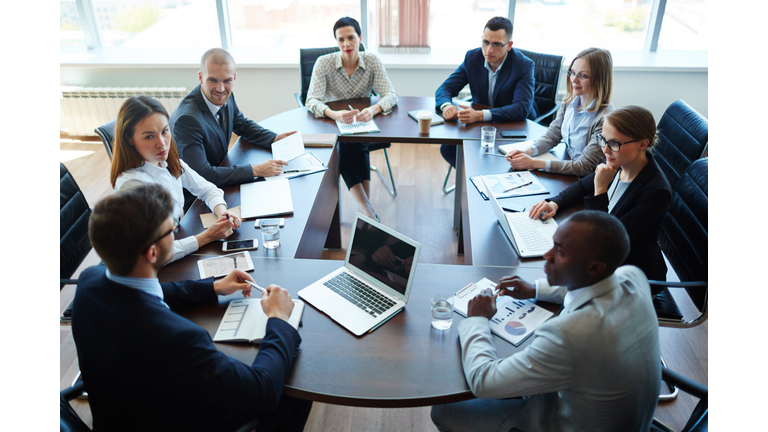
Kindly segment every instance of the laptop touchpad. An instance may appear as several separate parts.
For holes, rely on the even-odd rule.
[[[320,309],[330,316],[338,319],[349,313],[351,310],[352,305],[347,302],[343,299],[341,297],[332,295],[326,300],[321,303]]]

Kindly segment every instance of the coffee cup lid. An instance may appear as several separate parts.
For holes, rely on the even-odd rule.
[[[422,110],[423,111],[419,111],[416,116],[418,120],[419,119],[430,119],[432,118],[432,114],[430,111]]]

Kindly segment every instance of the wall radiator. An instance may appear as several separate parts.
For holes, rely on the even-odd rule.
[[[62,115],[70,136],[96,136],[94,129],[116,118],[120,107],[126,99],[133,96],[144,95],[156,98],[166,109],[170,115],[190,90],[184,87],[61,87],[60,105]]]

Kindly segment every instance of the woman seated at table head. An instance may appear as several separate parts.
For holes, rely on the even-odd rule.
[[[217,222],[201,233],[194,236],[175,240],[173,246],[173,261],[195,251],[200,247],[210,242],[228,237],[240,224],[240,219],[227,210],[227,205],[223,198],[223,191],[200,176],[181,159],[171,134],[168,123],[169,115],[163,106],[154,98],[142,95],[127,99],[120,108],[116,123],[110,180],[115,191],[143,183],[157,183],[162,185],[171,193],[174,202],[173,217],[179,222],[183,215],[184,196],[183,188],[204,201],[217,217]]]
[[[379,58],[374,54],[360,51],[361,31],[359,23],[354,18],[344,17],[336,21],[332,32],[341,51],[324,55],[318,58],[314,66],[305,105],[317,118],[326,117],[346,123],[352,123],[356,120],[364,122],[370,120],[379,113],[388,114],[397,103],[398,97]],[[346,184],[359,206],[362,214],[378,220],[370,201],[370,171],[369,148],[375,149],[389,147],[391,144],[365,143],[339,143],[340,173]],[[378,102],[361,110],[355,109],[331,110],[326,103],[332,101],[370,97],[372,89],[379,97]]]
[[[524,151],[514,150],[507,153],[507,159],[515,170],[540,169],[549,172],[582,176],[592,173],[597,165],[605,160],[595,137],[602,131],[603,116],[615,108],[610,102],[612,91],[612,57],[608,50],[596,48],[589,48],[580,52],[573,60],[568,71],[567,88],[567,95],[557,112],[554,120],[545,134]],[[570,161],[548,161],[531,158],[548,151],[561,142],[565,142]]]
[[[655,161],[652,150],[657,140],[655,121],[650,111],[640,106],[626,106],[605,115],[602,130],[596,137],[607,161],[598,165],[595,172],[574,183],[553,199],[539,202],[530,209],[530,218],[540,217],[545,220],[553,217],[560,208],[565,208],[582,201],[586,209],[606,211],[620,219],[624,225],[630,237],[630,253],[624,263],[639,267],[650,280],[666,280],[667,269],[657,241],[661,222],[671,202],[671,188],[665,176]]]

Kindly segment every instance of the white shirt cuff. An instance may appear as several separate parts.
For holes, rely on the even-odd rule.
[[[492,116],[491,111],[487,109],[484,109],[482,110],[483,114],[483,121],[487,122],[492,120]]]
[[[551,164],[552,161],[551,160],[547,160],[546,162],[545,169],[543,169],[547,172],[550,172]]]
[[[447,102],[443,104],[440,106],[441,113],[445,108],[446,107],[452,105],[450,102]]]

